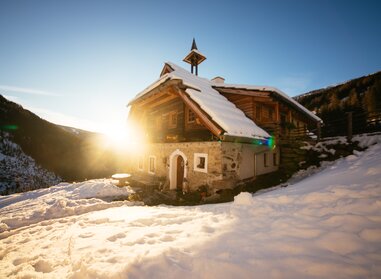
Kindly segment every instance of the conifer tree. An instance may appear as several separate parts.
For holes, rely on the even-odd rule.
[[[375,91],[373,86],[372,88],[365,92],[362,102],[363,108],[369,113],[375,112],[377,109],[377,102],[376,89]]]
[[[351,108],[359,106],[359,100],[357,94],[357,92],[355,88],[352,88],[349,95],[347,103],[348,103],[348,106],[353,107]]]
[[[332,93],[330,97],[329,104],[328,108],[332,111],[333,110],[335,110],[339,108],[340,106],[340,100],[338,98],[336,93]]]

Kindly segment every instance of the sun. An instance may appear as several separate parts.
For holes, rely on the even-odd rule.
[[[128,138],[128,132],[126,127],[107,127],[104,132],[105,135],[110,142],[113,142],[117,144],[123,144]]]
[[[105,142],[109,147],[122,152],[127,153],[136,153],[141,151],[144,147],[144,141],[145,143],[144,137],[140,129],[132,123],[124,123],[117,125],[118,124],[103,126],[102,128],[102,132],[105,136]]]

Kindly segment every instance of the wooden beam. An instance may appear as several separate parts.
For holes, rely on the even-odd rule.
[[[172,79],[169,79],[164,82],[156,87],[152,88],[149,92],[145,93],[144,95],[133,101],[130,105],[143,105],[148,102],[151,102],[152,98],[157,98],[156,94],[157,96],[159,93],[159,96],[164,93],[171,94],[171,90],[168,88],[170,88],[177,85],[182,82],[181,81],[176,79],[170,80]]]
[[[279,122],[280,122],[280,117],[279,104],[280,103],[276,102],[276,110],[275,108],[276,112],[276,121]]]
[[[256,90],[243,89],[229,88],[222,88],[214,87],[214,89],[215,89],[221,93],[233,94],[240,95],[253,96],[262,97],[266,97],[270,95],[270,92],[264,92]]]
[[[145,108],[150,109],[159,106],[163,104],[171,101],[177,98],[178,98],[178,96],[165,94],[166,95],[161,98],[158,98],[144,105]]]

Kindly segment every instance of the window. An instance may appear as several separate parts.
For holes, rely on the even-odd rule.
[[[269,119],[272,120],[273,120],[274,115],[274,111],[273,108],[268,108]]]
[[[144,166],[144,157],[142,156],[140,156],[138,160],[138,168],[139,170],[143,170]]]
[[[278,165],[277,160],[277,153],[273,153],[273,166],[277,166]]]
[[[205,169],[205,157],[199,157],[199,159],[198,163],[197,168],[201,169]]]
[[[203,153],[195,153],[194,156],[194,170],[199,172],[203,172],[207,173],[208,155],[209,154]]]
[[[268,165],[267,153],[264,153],[263,156],[264,163],[264,167],[267,167]]]
[[[176,128],[177,126],[177,113],[178,112],[174,111],[170,113],[169,114],[169,119],[168,128]]]
[[[256,115],[256,120],[260,120],[261,116],[261,106],[260,105],[256,105],[255,111]]]
[[[152,174],[155,174],[156,168],[156,157],[154,156],[150,156],[149,159],[149,170],[148,172]]]
[[[188,115],[187,122],[190,123],[194,123],[196,120],[196,116],[194,112],[189,109],[188,110]]]
[[[162,127],[163,116],[161,115],[159,116],[157,116],[156,121],[156,129],[160,130]]]

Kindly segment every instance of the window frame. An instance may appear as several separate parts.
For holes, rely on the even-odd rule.
[[[207,173],[208,171],[208,154],[206,153],[194,153],[194,171]],[[204,168],[202,168],[198,167],[198,166],[200,162],[199,158],[204,158]]]
[[[196,118],[197,118],[195,113],[190,109],[188,109],[187,116],[187,123],[196,123]]]
[[[177,111],[171,111],[168,115],[168,128],[171,129],[177,128],[178,124],[178,115]],[[173,121],[175,118],[175,122]]]
[[[269,120],[274,120],[274,113],[275,115],[274,111],[275,112],[273,108],[274,107],[268,107],[268,110]]]
[[[156,156],[150,155],[149,157],[148,164],[149,162],[148,167],[148,173],[153,174],[157,173],[156,172],[157,163],[156,162]],[[152,172],[151,165],[151,160],[153,160],[153,170]]]
[[[262,105],[260,104],[256,104],[255,107],[255,120],[257,121],[261,121],[261,120],[262,116],[261,118]]]

